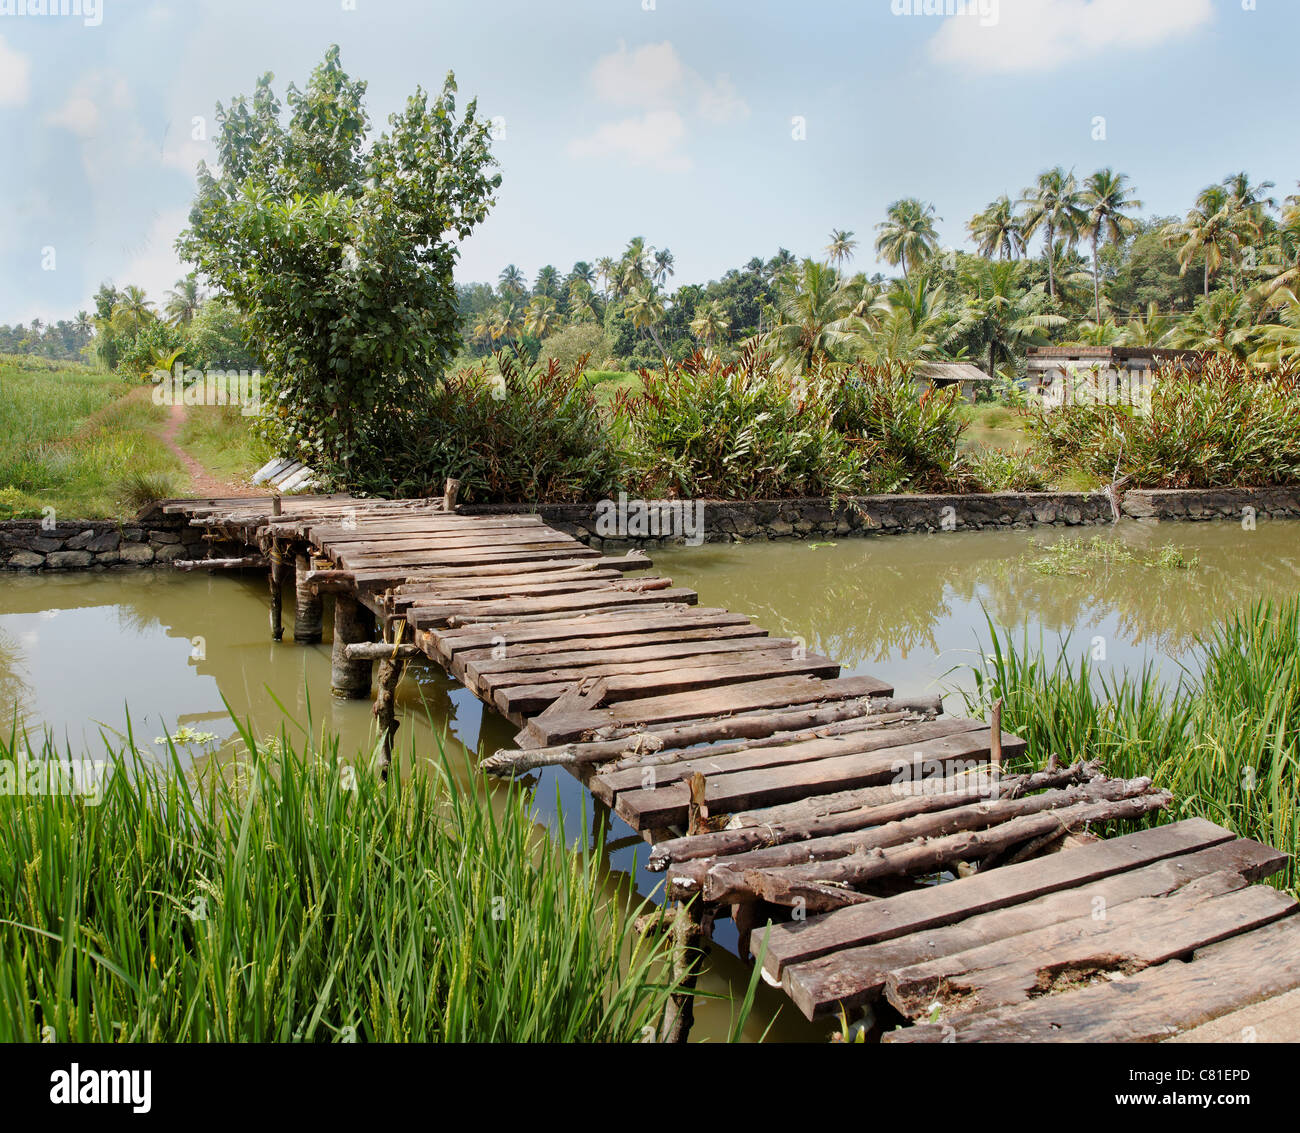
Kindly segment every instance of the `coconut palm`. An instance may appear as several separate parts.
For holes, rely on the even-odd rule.
[[[960,312],[951,332],[951,340],[963,340],[986,356],[988,374],[994,377],[999,360],[1008,361],[1023,353],[1027,345],[1045,342],[1048,332],[1064,325],[1068,321],[1061,315],[1042,309],[1043,296],[1040,285],[1027,291],[1021,287],[1022,264],[1014,261],[974,260],[959,276],[959,284],[964,295]]]
[[[630,293],[625,313],[636,329],[648,331],[660,352],[667,354],[657,332],[657,325],[663,320],[664,314],[663,298],[647,284],[637,288]]]
[[[112,317],[114,329],[125,334],[132,334],[157,319],[152,302],[148,300],[143,288],[133,285],[129,285],[120,292]]]
[[[998,259],[1017,258],[1025,251],[1025,241],[1020,218],[1016,216],[1013,205],[1008,196],[1004,194],[993,201],[981,212],[972,217],[967,226],[980,254],[990,259],[996,254]]]
[[[1283,287],[1278,294],[1280,305],[1277,323],[1264,328],[1261,336],[1263,341],[1261,346],[1251,357],[1252,362],[1273,367],[1288,365],[1300,367],[1300,301],[1293,292]]]
[[[182,279],[177,281],[176,287],[165,294],[167,299],[164,309],[170,323],[174,326],[188,326],[192,321],[203,301],[196,274],[192,272]]]
[[[653,281],[661,286],[666,282],[667,278],[673,275],[675,271],[675,259],[669,249],[663,248],[653,252],[653,262],[652,275]]]
[[[868,327],[852,313],[859,298],[831,266],[805,258],[799,270],[786,277],[780,291],[776,315],[777,323],[764,337],[764,346],[775,354],[780,365],[790,372],[806,372],[821,362],[859,353]]]
[[[1156,302],[1149,302],[1145,315],[1132,317],[1122,329],[1115,344],[1134,347],[1156,348],[1168,345],[1177,326],[1177,320],[1173,315],[1161,313]]]
[[[696,316],[689,324],[691,332],[702,341],[711,346],[716,344],[718,340],[727,334],[730,328],[730,323],[720,302],[715,300],[698,307]]]
[[[851,260],[858,243],[854,238],[854,232],[847,230],[832,229],[829,242],[825,249],[828,262],[834,266],[837,270],[841,270],[844,264]]]
[[[492,321],[491,338],[498,341],[513,341],[518,337],[522,329],[518,307],[510,302],[503,302],[497,309]]]
[[[541,339],[552,333],[559,325],[559,315],[556,301],[547,295],[538,295],[533,298],[525,314],[525,325],[527,332],[536,338]]]
[[[1057,296],[1054,262],[1058,236],[1063,239],[1067,249],[1077,240],[1085,215],[1079,188],[1072,172],[1068,173],[1061,167],[1057,166],[1040,174],[1035,186],[1024,191],[1020,202],[1026,209],[1022,224],[1024,239],[1028,242],[1040,228],[1044,233],[1044,244],[1048,270],[1049,296],[1054,302]]]
[[[1222,185],[1212,185],[1203,190],[1183,221],[1167,226],[1161,233],[1167,244],[1178,249],[1177,256],[1180,266],[1180,274],[1184,274],[1199,255],[1203,260],[1203,295],[1208,297],[1210,278],[1219,271],[1225,259],[1231,260],[1236,255],[1239,244],[1228,191]]]
[[[552,265],[548,264],[540,268],[535,279],[532,292],[534,296],[542,296],[555,299],[561,294],[561,283],[559,271]]]
[[[490,348],[494,340],[494,320],[493,313],[489,311],[481,313],[472,328],[471,334],[474,341]]]
[[[616,293],[619,297],[630,295],[633,291],[648,286],[651,282],[650,253],[643,237],[637,236],[630,240],[628,246],[620,260],[615,280]]]
[[[935,221],[934,206],[914,198],[905,198],[892,203],[887,211],[887,219],[875,226],[880,233],[875,245],[876,250],[892,266],[902,265],[905,279],[909,274],[911,269],[934,253],[939,244]]]
[[[600,319],[600,310],[595,291],[590,282],[578,276],[573,276],[570,281],[568,291],[568,301],[570,311],[578,321],[586,321],[590,319]]]
[[[1246,297],[1236,292],[1220,290],[1201,299],[1180,324],[1172,339],[1173,345],[1185,349],[1223,353],[1244,361],[1259,345],[1257,332],[1254,323],[1254,314]]]
[[[1081,200],[1087,212],[1080,231],[1091,241],[1093,285],[1095,313],[1094,324],[1102,325],[1099,248],[1107,240],[1117,245],[1136,228],[1136,222],[1128,212],[1142,208],[1142,202],[1131,195],[1127,175],[1105,168],[1092,173],[1084,183]]]
[[[500,272],[498,279],[498,290],[503,298],[514,298],[524,295],[527,290],[526,278],[521,270],[515,264],[510,264]]]
[[[618,275],[618,262],[612,257],[606,256],[596,260],[595,271],[602,284],[602,289],[607,295]]]
[[[778,248],[777,253],[765,264],[766,278],[770,281],[794,269],[798,263],[797,259],[792,252],[784,248]]]

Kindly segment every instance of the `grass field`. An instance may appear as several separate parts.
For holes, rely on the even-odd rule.
[[[963,413],[967,421],[967,427],[962,439],[965,448],[999,448],[1010,451],[1022,451],[1028,448],[1030,443],[1023,427],[1024,420],[1017,410],[1009,406],[993,403],[986,403],[967,407]]]
[[[250,418],[243,416],[240,409],[234,406],[194,407],[188,411],[177,438],[178,443],[216,476],[238,484],[246,483],[251,475],[273,455],[269,447],[254,435],[250,427]]]
[[[140,477],[182,485],[184,478],[178,460],[157,438],[166,412],[152,403],[147,388],[73,365],[39,367],[0,357],[0,518],[40,517],[46,507],[54,507],[56,515],[83,518],[115,517],[129,509],[129,484]]]

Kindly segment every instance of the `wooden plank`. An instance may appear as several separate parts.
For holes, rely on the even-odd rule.
[[[889,972],[978,948],[998,947],[1009,938],[1120,906],[1127,902],[1166,895],[1207,874],[1229,870],[1252,882],[1273,875],[1287,864],[1288,856],[1252,840],[1233,839],[1202,849],[1163,858],[1152,863],[1094,879],[1029,900],[903,935],[887,936],[875,942],[835,950],[806,961],[787,965],[781,974],[784,991],[807,1018],[851,1012],[881,995]],[[902,899],[894,896],[880,904],[892,908]],[[904,922],[916,912],[903,912]]]
[[[912,751],[901,761],[897,749],[919,745],[938,738],[988,729],[982,721],[959,718],[927,720],[867,731],[855,731],[782,745],[744,745],[737,751],[721,753],[704,748],[692,756],[655,767],[654,790],[664,790],[698,772],[710,778],[743,772],[887,751],[887,755],[879,762],[882,781],[892,781],[900,772],[900,761],[909,772],[916,766]],[[594,777],[590,786],[599,798],[610,806],[621,792],[644,789],[644,768],[638,765],[625,770],[608,771]]]
[[[1300,987],[1300,918],[1288,917],[1275,923],[1198,950],[1190,963],[1168,963],[1151,967],[1123,980],[1096,984],[1069,993],[1041,997],[1028,1004],[1000,1007],[940,1024],[923,1024],[885,1034],[885,1042],[1054,1042],[1107,1043],[1160,1041],[1254,1003],[1282,995]]]
[[[1295,989],[1236,1010],[1180,1033],[1164,1041],[1174,1044],[1196,1043],[1300,1043],[1300,989]]]
[[[349,550],[330,556],[346,569],[413,567],[444,565],[472,566],[502,562],[539,560],[567,557],[600,557],[600,552],[572,541],[542,538],[534,541],[516,543],[508,547],[470,547],[441,550],[435,549],[366,553]]]
[[[403,612],[414,606],[428,607],[443,603],[496,601],[537,597],[555,594],[575,594],[592,591],[606,591],[613,589],[645,593],[669,588],[671,580],[634,580],[656,584],[639,586],[624,584],[620,576],[612,572],[593,572],[590,578],[575,577],[543,582],[507,582],[485,583],[468,579],[458,584],[448,583],[414,589],[405,593],[390,595],[389,605],[396,612]]]
[[[711,816],[768,803],[782,802],[815,793],[884,783],[897,776],[902,766],[911,767],[914,758],[944,766],[963,761],[982,762],[987,758],[990,746],[990,729],[978,724],[921,741],[907,741],[896,746],[708,776],[706,800]],[[679,782],[662,786],[621,792],[615,799],[615,811],[634,828],[674,826],[684,811],[685,786]],[[1024,750],[1024,741],[1007,735],[1003,746],[1016,753]],[[940,721],[908,726],[917,730],[933,730]],[[869,744],[877,740],[877,734],[865,733],[860,743]]]
[[[652,562],[646,557],[635,560],[624,557],[602,557],[598,555],[580,558],[527,559],[515,562],[495,562],[478,567],[452,565],[437,567],[362,568],[353,572],[358,587],[366,590],[384,589],[396,583],[415,585],[450,579],[464,579],[490,570],[492,578],[514,574],[536,574],[587,569],[611,569],[621,573],[648,569]]]
[[[609,588],[516,599],[486,600],[478,603],[419,599],[407,609],[407,620],[416,628],[429,628],[447,624],[453,618],[471,616],[478,620],[510,619],[545,614],[571,614],[586,610],[671,604],[693,605],[697,599],[696,591],[685,588],[670,587],[658,590],[638,591]]]
[[[1090,914],[956,954],[894,970],[886,978],[885,996],[907,1018],[920,1018],[937,1002],[949,1021],[958,1014],[1029,1001],[1032,997],[1072,990],[1115,972],[1122,977],[1291,915],[1298,906],[1294,898],[1268,886],[1252,885],[1238,873],[1222,871],[1200,877],[1169,896],[1143,898],[1106,908],[1102,917]]]
[[[1020,903],[1059,890],[1081,886],[1124,871],[1235,839],[1233,833],[1202,818],[1193,818],[1118,837],[903,894],[866,906],[834,912],[799,923],[775,924],[769,936],[764,968],[772,977],[779,977],[787,965],[805,962],[833,952],[944,925],[978,914]]]
[[[429,631],[438,656],[449,660],[465,650],[499,646],[508,650],[522,644],[657,632],[670,632],[754,625],[748,617],[717,608],[691,607],[680,606],[669,613],[630,613],[625,616],[584,617],[552,620],[542,625],[502,620],[498,623]]]
[[[808,677],[784,678],[733,685],[717,690],[707,690],[627,702],[548,721],[544,726],[535,728],[536,720],[528,728],[542,744],[552,744],[575,740],[606,727],[634,727],[730,714],[748,709],[775,708],[798,704],[874,696],[891,696],[893,687],[873,677],[858,676],[823,681]]]
[[[456,550],[524,548],[562,543],[567,538],[544,528],[525,531],[485,532],[459,531],[440,534],[420,533],[407,536],[381,536],[364,533],[362,538],[350,540],[312,538],[331,555],[353,559],[370,555],[398,555],[427,551],[439,553]]]
[[[589,639],[590,645],[573,645],[569,642],[548,642],[515,647],[504,657],[494,658],[490,649],[466,662],[466,671],[477,679],[499,674],[547,673],[571,667],[630,664],[662,660],[742,656],[757,651],[784,651],[788,657],[798,643],[791,639],[771,638],[757,626],[736,626],[705,630],[683,631],[693,636],[642,635]]]
[[[643,672],[637,665],[597,666],[598,673],[568,670],[571,675],[558,681],[532,684],[505,684],[493,693],[492,702],[504,713],[531,713],[554,701],[569,685],[585,676],[602,675],[607,677],[606,703],[618,702],[754,681],[789,674],[807,674],[828,678],[838,677],[839,664],[812,653],[800,659],[793,659],[784,650],[772,654],[761,653],[734,664],[721,664],[713,656],[701,665],[690,665],[683,658],[671,666],[662,662],[641,662],[641,666],[654,666]]]

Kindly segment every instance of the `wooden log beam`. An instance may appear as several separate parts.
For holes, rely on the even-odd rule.
[[[355,642],[345,646],[345,651],[349,660],[366,661],[407,660],[424,656],[417,645],[409,643],[373,642]]]
[[[295,557],[295,610],[294,641],[303,644],[313,644],[322,640],[324,607],[323,599],[313,588],[309,580],[313,573],[307,553],[298,553]]]
[[[263,569],[269,568],[270,561],[267,557],[260,555],[251,556],[189,560],[173,560],[172,565],[173,569],[186,572],[204,569],[212,570]]]
[[[370,696],[373,664],[367,660],[354,660],[347,656],[347,645],[370,640],[374,632],[374,616],[354,598],[340,594],[335,599],[333,644],[331,663],[331,687],[335,696],[346,699],[361,699]]]

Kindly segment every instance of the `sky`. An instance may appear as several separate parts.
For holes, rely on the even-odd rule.
[[[212,159],[216,104],[250,92],[263,72],[301,86],[334,42],[350,75],[367,80],[370,118],[381,125],[418,85],[436,92],[447,70],[495,123],[502,185],[490,217],[460,248],[459,281],[493,280],[511,262],[532,278],[540,266],[618,254],[636,234],[675,256],[673,285],[706,281],[779,247],[819,257],[833,227],[852,230],[860,244],[851,268],[877,271],[873,231],[891,201],[908,195],[934,202],[944,247],[970,247],[965,222],[1003,191],[1015,198],[1044,169],[1059,163],[1084,175],[1104,165],[1128,173],[1148,215],[1183,215],[1201,188],[1241,168],[1290,194],[1300,178],[1299,0],[682,0],[0,0],[0,323],[71,317],[104,281],[141,284],[157,302],[185,271],[172,246],[187,217],[199,159]]]

